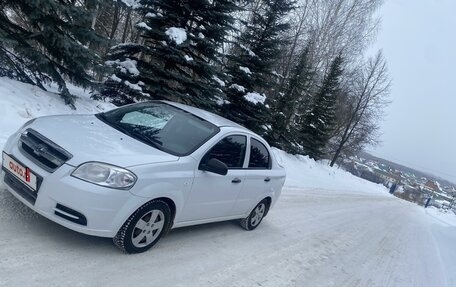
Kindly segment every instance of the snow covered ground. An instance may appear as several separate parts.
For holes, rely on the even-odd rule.
[[[372,286],[455,286],[454,246],[455,228],[443,228],[430,222],[422,209],[415,205],[390,197],[332,192],[310,191],[299,188],[286,188],[279,202],[255,231],[247,232],[241,229],[236,222],[227,222],[177,229],[161,240],[151,251],[136,255],[124,255],[114,247],[109,239],[91,237],[68,230],[33,213],[7,192],[0,190],[0,286],[133,286]]]
[[[426,209],[391,196],[383,186],[364,181],[342,170],[330,167],[301,156],[292,156],[275,148],[274,152],[287,171],[287,181],[281,199],[257,229],[251,232],[243,231],[236,222],[210,224],[173,230],[149,252],[136,255],[124,255],[114,247],[109,239],[92,237],[76,233],[58,225],[32,212],[0,186],[0,286],[123,286],[127,285],[158,286],[456,286],[456,216],[433,209]],[[34,87],[0,77],[0,149],[4,144],[6,138],[28,119],[42,115],[64,113],[91,113],[112,108],[109,104],[91,101],[85,91],[72,86],[72,92],[78,95],[77,111],[69,110],[57,96]]]

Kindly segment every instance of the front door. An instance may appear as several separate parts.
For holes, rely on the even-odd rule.
[[[185,204],[184,209],[180,218],[180,222],[203,220],[230,216],[235,203],[245,181],[245,172],[242,168],[244,164],[247,140],[247,136],[235,134],[225,137],[216,144],[205,154],[201,160],[203,163],[211,158],[215,158],[225,163],[228,167],[228,172],[225,176],[212,173],[206,171],[196,170],[191,192]]]

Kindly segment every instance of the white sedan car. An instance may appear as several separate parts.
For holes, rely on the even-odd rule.
[[[242,227],[248,230],[256,228],[277,200],[285,180],[285,169],[278,164],[267,142],[254,133],[224,118],[197,108],[170,102],[156,101],[129,105],[96,115],[70,115],[42,117],[31,120],[8,139],[2,154],[2,172],[0,177],[9,191],[31,209],[51,220],[73,230],[94,236],[111,237],[118,247],[128,253],[142,252],[150,248],[167,232],[172,228],[219,221],[239,219]]]

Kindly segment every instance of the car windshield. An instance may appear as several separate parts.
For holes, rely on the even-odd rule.
[[[142,142],[168,153],[179,156],[189,155],[213,136],[219,132],[219,128],[213,124],[190,113],[165,103],[159,102],[148,102],[129,105],[104,113],[97,114],[98,118],[118,130]]]

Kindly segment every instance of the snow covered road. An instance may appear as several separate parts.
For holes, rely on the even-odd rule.
[[[109,239],[90,237],[73,232],[57,225],[33,213],[8,193],[0,189],[0,286],[193,286],[453,286],[454,281],[445,274],[456,273],[455,266],[444,265],[437,247],[439,241],[452,239],[444,236],[436,240],[430,230],[437,229],[452,237],[456,234],[454,228],[431,223],[421,208],[407,202],[382,194],[365,194],[319,190],[307,190],[287,188],[279,201],[257,230],[250,232],[243,231],[234,221],[178,229],[174,230],[149,252],[137,255],[124,255],[114,247]]]

